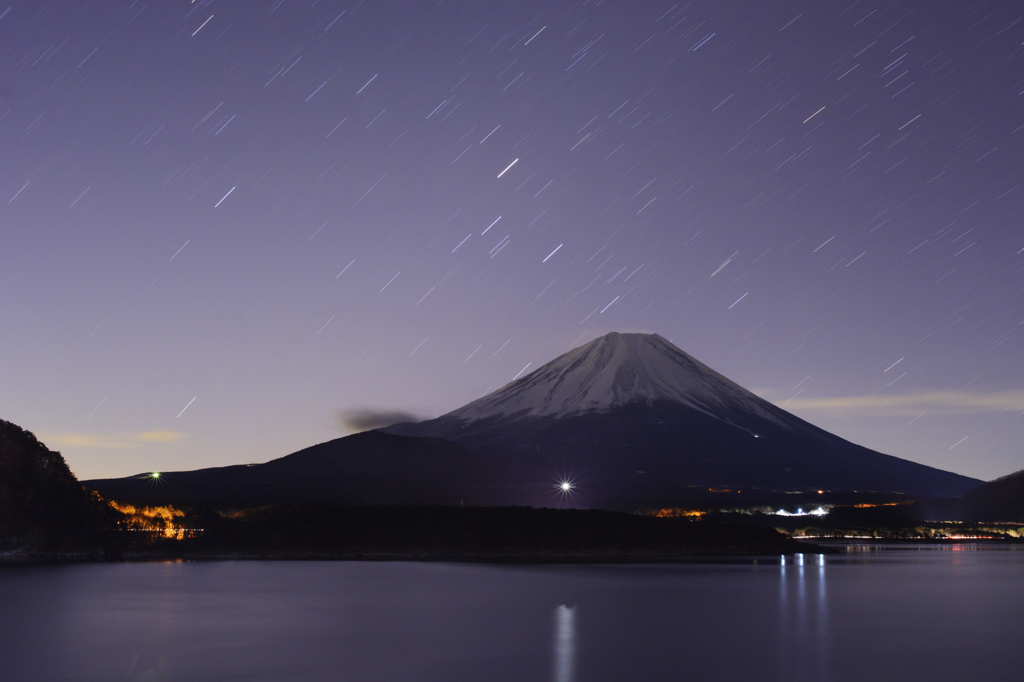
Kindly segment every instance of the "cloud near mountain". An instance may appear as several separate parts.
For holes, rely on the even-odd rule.
[[[791,411],[812,410],[847,416],[858,415],[912,417],[923,413],[948,415],[993,412],[1024,411],[1024,390],[997,392],[932,391],[890,396],[877,395],[822,398],[798,398],[787,401],[777,400],[774,404]]]
[[[419,421],[421,417],[407,412],[394,410],[353,409],[341,411],[338,416],[340,424],[347,430],[359,432],[380,428],[403,422],[414,422]]]

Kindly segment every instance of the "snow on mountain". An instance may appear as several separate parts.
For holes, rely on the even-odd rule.
[[[724,421],[730,421],[729,414],[736,411],[751,413],[782,424],[773,406],[704,365],[656,334],[623,334],[613,332],[568,352],[527,375],[490,394],[443,416],[468,421],[497,417],[546,416],[558,418],[593,411],[604,411],[629,403],[640,402],[650,404],[657,400],[674,401]]]

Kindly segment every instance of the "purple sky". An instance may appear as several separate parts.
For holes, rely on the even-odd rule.
[[[1011,2],[551,2],[330,2],[326,0],[51,2],[20,0],[0,7],[0,415],[33,431],[85,478],[263,461],[351,432],[344,416],[354,410],[400,410],[428,418],[451,410],[610,330],[655,331],[726,376],[819,426],[886,453],[986,479],[1024,468],[1024,186],[1024,9]]]

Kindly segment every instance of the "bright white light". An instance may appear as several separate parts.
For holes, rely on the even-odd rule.
[[[774,512],[774,515],[785,516],[805,516],[809,515],[820,516],[824,516],[828,514],[828,509],[820,506],[815,509],[808,512],[803,511],[801,507],[795,512],[789,512],[783,509]]]
[[[151,478],[156,479],[160,478],[160,475],[162,475],[158,472],[152,472],[150,475]]]
[[[574,500],[577,494],[577,485],[571,476],[559,476],[554,480],[556,481],[551,487],[555,495],[562,503],[564,507],[572,500]]]

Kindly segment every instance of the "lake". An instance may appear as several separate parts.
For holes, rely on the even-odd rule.
[[[701,680],[1018,680],[1024,664],[1024,546],[944,545],[854,546],[839,555],[776,557],[753,562],[630,566],[502,566],[434,563],[238,561],[0,566],[0,678],[7,680],[159,681],[368,680],[522,681]]]

